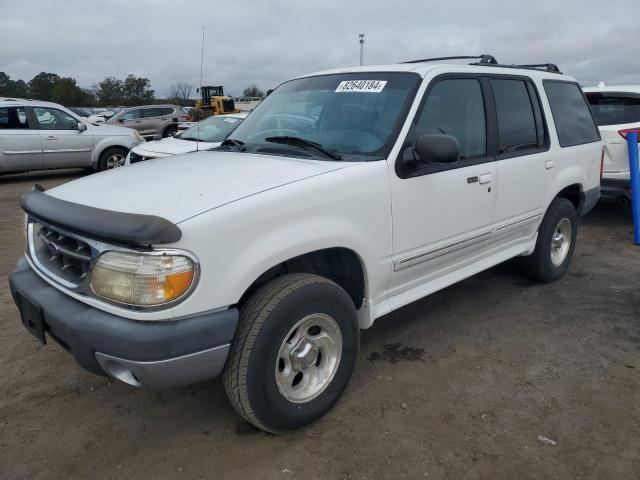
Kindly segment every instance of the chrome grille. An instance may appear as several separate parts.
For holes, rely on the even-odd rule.
[[[91,270],[91,248],[86,242],[63,233],[49,226],[40,224],[33,224],[33,234],[32,253],[36,258],[39,265],[45,272],[53,275],[77,287],[83,284]]]

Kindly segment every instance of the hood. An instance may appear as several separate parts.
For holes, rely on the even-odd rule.
[[[49,190],[45,193],[64,200],[107,210],[160,216],[174,223],[178,223],[201,213],[271,189],[336,170],[355,166],[357,162],[336,162],[254,154],[214,151],[204,151],[190,154],[137,163],[133,165],[87,176]]]
[[[177,138],[169,137],[161,140],[151,141],[140,145],[133,149],[136,154],[147,156],[154,156],[154,154],[169,155],[174,155],[182,153],[193,152],[197,150],[205,150],[219,146],[221,142],[199,142],[184,140]]]
[[[102,122],[98,124],[91,124],[90,128],[93,135],[102,136],[133,136],[133,130],[129,128],[113,125]]]

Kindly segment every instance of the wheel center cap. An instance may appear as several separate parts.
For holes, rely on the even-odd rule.
[[[318,356],[319,350],[314,344],[303,338],[298,343],[291,352],[290,356],[293,368],[297,371],[302,371],[315,364]]]

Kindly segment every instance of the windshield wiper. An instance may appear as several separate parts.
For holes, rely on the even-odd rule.
[[[222,142],[220,146],[231,146],[235,147],[240,151],[246,151],[246,147],[244,147],[244,142],[235,139],[229,138],[227,138]]]
[[[342,157],[339,153],[333,152],[325,148],[321,145],[317,143],[300,137],[290,136],[276,136],[265,138],[265,141],[273,143],[285,144],[295,146],[299,146],[303,148],[307,147],[311,147],[329,157],[335,160],[342,160]]]

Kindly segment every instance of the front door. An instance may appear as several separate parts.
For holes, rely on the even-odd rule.
[[[62,110],[52,107],[32,107],[39,124],[39,131],[43,148],[43,168],[58,168],[87,167],[92,165],[93,136],[89,130],[82,131],[78,130],[78,120]]]
[[[0,107],[0,172],[36,170],[41,168],[42,160],[42,147],[40,137],[28,115],[26,108],[21,106]]]
[[[492,234],[491,230],[495,217],[497,186],[497,167],[488,147],[487,118],[485,107],[485,94],[489,87],[486,81],[472,76],[445,76],[432,81],[419,108],[395,166],[395,172],[391,172],[391,187],[393,211],[393,270],[390,287],[390,298],[408,291],[409,301],[429,293],[428,289],[465,267],[478,261],[491,246]],[[446,134],[455,137],[460,145],[460,159],[452,164],[412,164],[415,143],[422,134]]]

